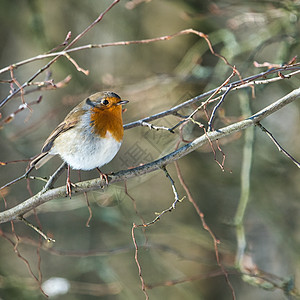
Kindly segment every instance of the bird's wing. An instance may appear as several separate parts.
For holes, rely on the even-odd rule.
[[[81,110],[74,111],[73,109],[72,113],[73,113],[71,116],[71,112],[65,119],[65,120],[56,127],[47,139],[44,144],[41,151],[42,153],[49,152],[52,147],[55,140],[59,135],[66,131],[67,131],[75,126],[81,119],[81,115],[83,115],[85,111]]]

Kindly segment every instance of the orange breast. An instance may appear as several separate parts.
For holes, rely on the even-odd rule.
[[[109,108],[103,108],[93,107],[91,115],[91,125],[93,128],[93,132],[100,137],[105,138],[107,131],[119,142],[123,139],[124,129],[123,131],[122,110],[121,104],[117,106],[113,106]]]

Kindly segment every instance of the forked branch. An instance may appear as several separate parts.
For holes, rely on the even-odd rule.
[[[268,116],[272,114],[288,104],[294,101],[300,97],[300,88],[298,88],[288,94],[275,102],[259,111],[255,114],[248,118],[217,130],[208,132],[189,143],[161,158],[149,163],[127,170],[122,170],[114,174],[109,177],[109,184],[127,180],[134,177],[141,176],[159,169],[187,155],[198,148],[211,141],[220,139],[234,133],[245,129],[256,124]],[[21,216],[44,203],[57,198],[65,197],[65,186],[56,188],[39,192],[39,193],[16,206],[0,213],[0,223],[16,220]],[[74,193],[80,194],[86,192],[98,189],[106,185],[105,181],[97,179],[76,183],[76,187],[73,189]]]

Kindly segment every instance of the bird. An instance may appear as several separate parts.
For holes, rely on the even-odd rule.
[[[40,154],[33,158],[29,167],[38,169],[54,156],[59,155],[64,162],[68,165],[68,173],[66,187],[67,194],[71,197],[72,189],[72,184],[70,180],[70,168],[77,170],[86,170],[98,169],[102,179],[105,178],[107,185],[108,181],[107,175],[102,173],[100,168],[111,161],[115,156],[119,150],[122,143],[124,132],[122,114],[122,105],[128,103],[128,100],[122,100],[120,96],[113,92],[108,91],[98,92],[88,97],[71,110],[65,118],[51,133],[44,143]]]

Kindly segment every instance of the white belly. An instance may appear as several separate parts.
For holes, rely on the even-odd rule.
[[[108,163],[112,160],[117,153],[121,145],[121,142],[117,142],[111,135],[109,132],[106,134],[106,138],[102,139],[94,136],[93,134],[85,132],[84,135],[78,133],[71,129],[68,131],[64,132],[63,136],[64,140],[74,141],[71,146],[66,146],[64,142],[59,140],[60,136],[55,140],[54,145],[49,153],[54,155],[59,154],[64,161],[72,167],[70,168],[81,170],[89,170],[99,168]]]

